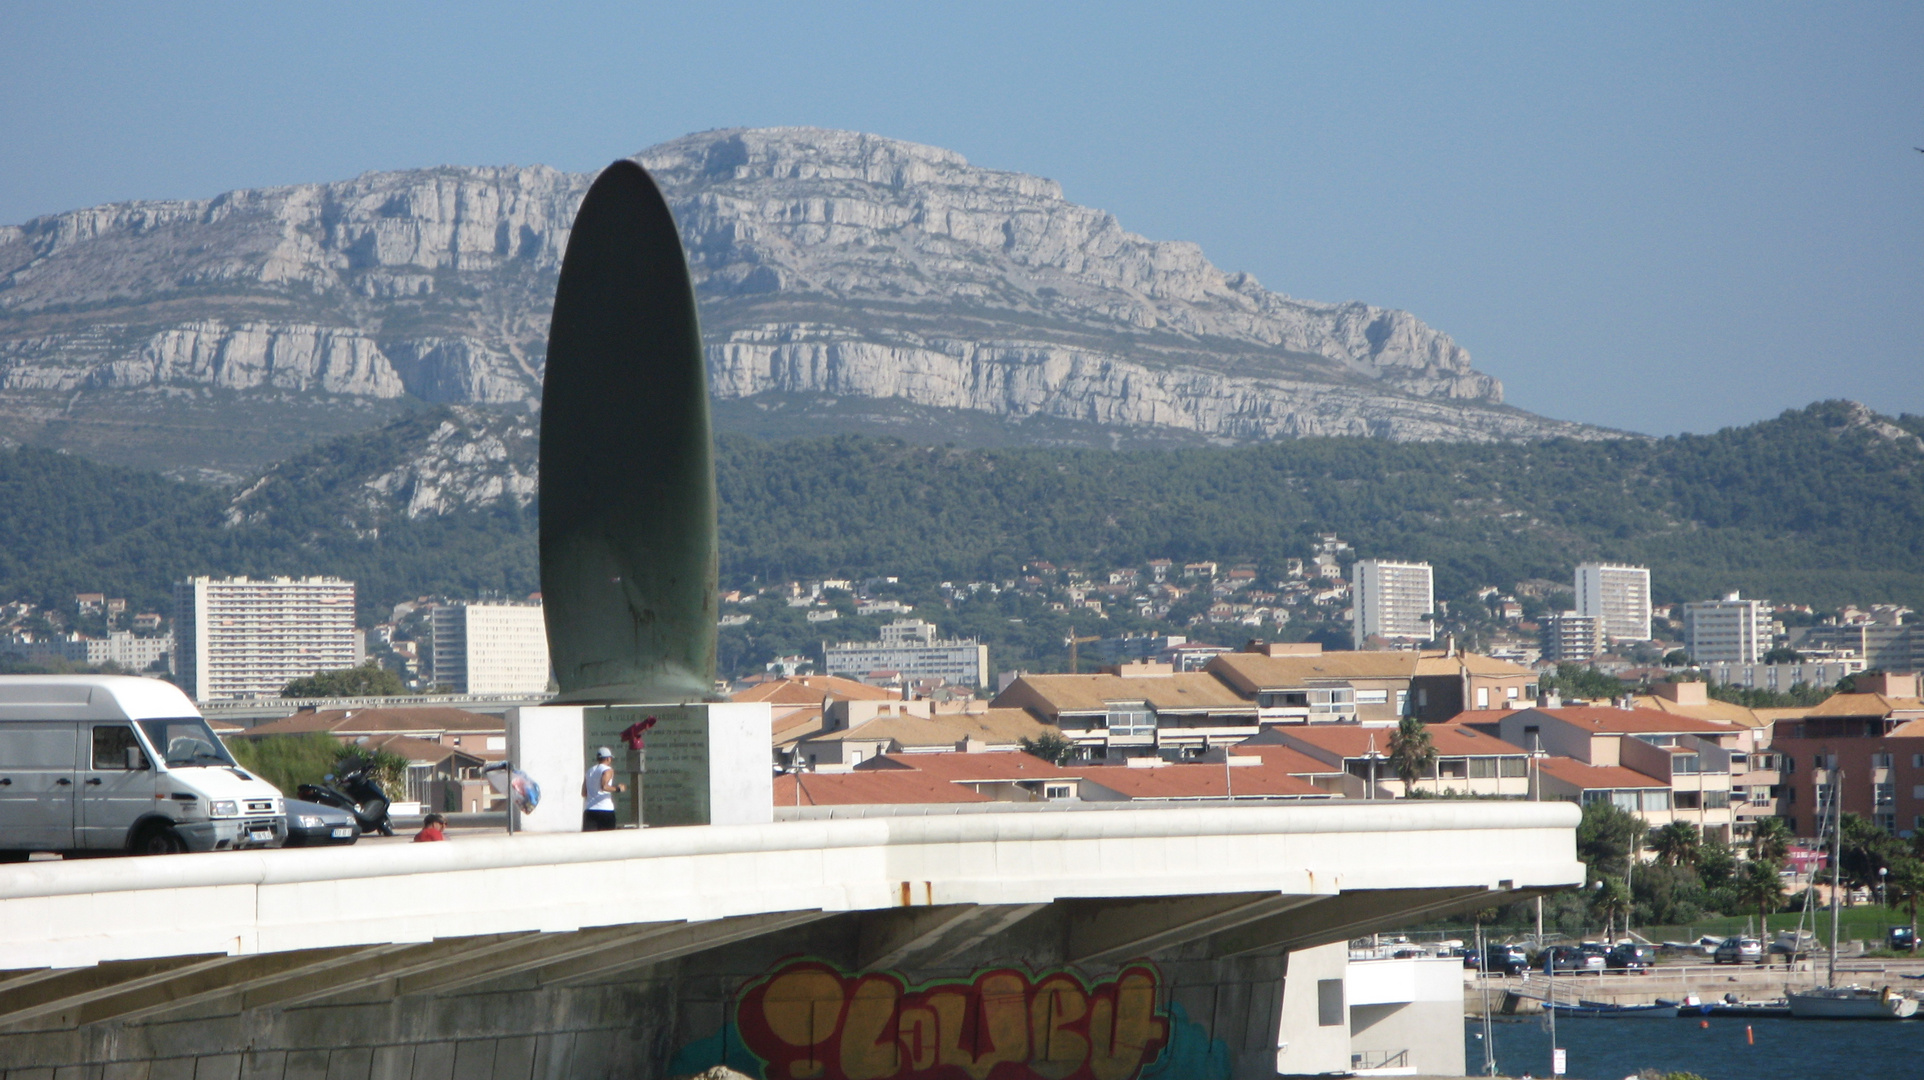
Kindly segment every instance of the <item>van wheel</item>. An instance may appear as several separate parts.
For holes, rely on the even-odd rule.
[[[163,855],[180,853],[185,850],[185,846],[177,834],[171,827],[163,825],[154,825],[143,830],[136,838],[132,846],[133,853],[137,855]]]

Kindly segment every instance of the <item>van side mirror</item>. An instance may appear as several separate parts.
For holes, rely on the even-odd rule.
[[[145,755],[139,746],[127,746],[125,750],[125,767],[129,770],[145,770],[149,768],[149,764]]]

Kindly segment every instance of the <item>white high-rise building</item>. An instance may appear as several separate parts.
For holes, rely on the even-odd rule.
[[[288,682],[320,672],[356,666],[361,654],[355,624],[355,583],[328,577],[262,579],[197,577],[175,584],[175,674],[183,690],[198,701],[278,696]]]
[[[1742,600],[1739,593],[1733,592],[1721,600],[1688,603],[1684,604],[1684,627],[1685,649],[1694,663],[1701,664],[1756,664],[1771,645],[1770,613],[1759,600]]]
[[[1425,563],[1403,563],[1380,560],[1363,560],[1355,563],[1353,586],[1353,641],[1358,650],[1373,636],[1388,640],[1426,641],[1433,636],[1433,624],[1424,617],[1434,612],[1432,567]]]
[[[1600,619],[1602,632],[1608,641],[1650,641],[1651,605],[1650,576],[1647,567],[1599,563],[1585,563],[1577,566],[1575,573],[1576,614]]]
[[[435,606],[431,613],[432,640],[431,669],[434,682],[467,694],[542,694],[550,682],[550,663],[543,609],[539,603],[470,603]]]

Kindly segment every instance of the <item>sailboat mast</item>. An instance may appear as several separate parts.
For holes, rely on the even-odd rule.
[[[1831,930],[1827,969],[1827,985],[1834,988],[1835,982],[1839,926],[1839,908],[1841,881],[1841,771],[1833,767],[1831,774],[1830,792],[1832,800],[1832,815],[1833,849],[1831,863],[1831,893],[1830,902]]]

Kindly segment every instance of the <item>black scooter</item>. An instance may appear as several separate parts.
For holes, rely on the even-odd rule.
[[[389,802],[383,790],[364,768],[355,768],[337,777],[330,775],[324,779],[335,786],[302,784],[297,787],[298,798],[350,812],[357,820],[363,834],[377,832],[384,836],[396,835],[388,814]]]

